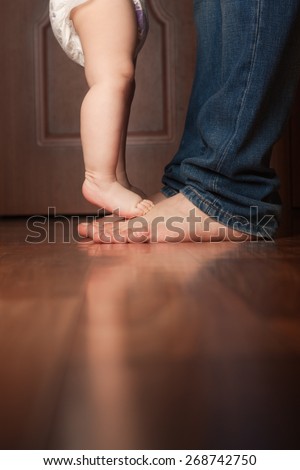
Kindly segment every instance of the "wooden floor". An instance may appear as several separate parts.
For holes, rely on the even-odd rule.
[[[64,244],[54,225],[47,234],[51,238],[40,243],[29,244],[24,241],[29,234],[24,220],[2,219],[0,239],[0,379],[1,449],[286,449],[299,448],[300,384],[300,239],[283,239],[276,242],[161,245],[95,245],[75,242]]]

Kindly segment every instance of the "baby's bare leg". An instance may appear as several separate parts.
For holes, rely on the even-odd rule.
[[[86,172],[83,187],[83,195],[92,203],[128,218],[141,215],[149,210],[152,206],[151,201],[145,201],[137,194],[125,188],[117,181],[116,172],[123,134],[126,130],[131,101],[134,87],[134,58],[137,40],[137,23],[132,0],[90,0],[72,11],[72,19],[76,30],[80,37],[85,57],[85,73],[90,89],[83,102],[81,112],[81,135]]]
[[[132,91],[128,98],[125,120],[121,141],[118,160],[116,172],[117,181],[123,186],[128,189],[130,189],[131,185],[128,178],[126,166],[126,153],[127,139],[128,127],[130,115],[130,111],[135,89],[135,84],[133,81]]]
[[[134,94],[135,86],[134,84],[132,95],[129,98],[128,106],[128,110],[126,118],[126,122],[123,133],[121,143],[117,168],[116,173],[117,181],[124,187],[132,191],[140,196],[144,199],[146,196],[144,192],[140,189],[132,185],[129,180],[128,177],[126,165],[126,159],[127,137],[127,133],[130,114],[130,110]],[[152,199],[150,198],[153,203]]]

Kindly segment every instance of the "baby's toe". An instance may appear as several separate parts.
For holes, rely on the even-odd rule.
[[[142,211],[142,215],[146,214],[153,206],[153,205],[150,201],[144,200],[142,200],[137,204],[137,208]]]
[[[147,199],[143,200],[143,203],[150,209],[154,207],[154,203],[150,200],[145,200]]]

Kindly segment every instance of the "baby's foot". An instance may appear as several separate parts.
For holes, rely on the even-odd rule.
[[[130,185],[129,186],[127,189],[128,189],[132,192],[133,192],[138,195],[143,199],[146,199],[147,201],[147,195],[140,189],[134,186]]]
[[[125,218],[131,218],[141,216],[145,214],[154,206],[152,202],[146,199],[142,199],[138,194],[124,187],[116,180],[106,181],[85,179],[82,189],[84,197],[90,202],[100,208],[104,208],[109,211],[117,214]]]
[[[143,199],[147,199],[147,197],[145,193],[140,189],[130,184],[126,171],[119,171],[117,170],[116,174],[116,178],[119,183],[125,188],[137,194]]]

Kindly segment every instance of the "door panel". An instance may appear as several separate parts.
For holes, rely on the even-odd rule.
[[[1,155],[0,215],[19,215],[46,214],[49,207],[55,207],[57,212],[69,214],[96,212],[96,208],[85,202],[81,194],[81,187],[84,171],[79,133],[79,120],[80,104],[87,89],[82,68],[69,60],[54,39],[49,23],[47,0],[27,0],[15,6],[15,2],[6,2],[2,7],[3,20],[1,57],[2,71],[1,78],[3,91],[0,115]],[[176,151],[181,135],[193,75],[195,42],[192,9],[192,0],[148,0],[150,23],[149,37],[139,57],[137,72],[137,89],[132,111],[128,143],[128,171],[133,184],[141,187],[148,194],[159,189],[163,168]]]

